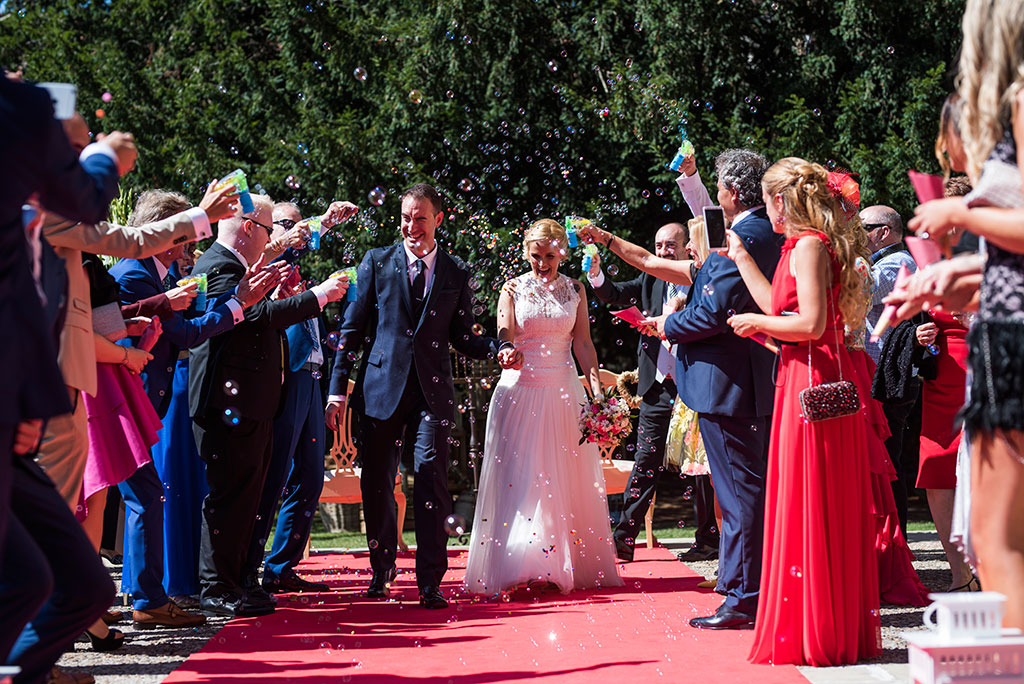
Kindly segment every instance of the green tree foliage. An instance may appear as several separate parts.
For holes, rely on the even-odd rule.
[[[21,68],[30,80],[68,80],[79,85],[79,105],[95,130],[133,130],[142,149],[138,168],[126,181],[135,188],[160,187],[182,190],[198,201],[204,183],[239,166],[250,176],[250,185],[279,199],[296,199],[307,214],[320,213],[331,199],[350,199],[364,208],[356,224],[346,224],[309,262],[316,277],[358,260],[367,248],[395,240],[398,192],[412,182],[431,181],[444,191],[448,213],[441,243],[468,261],[478,274],[481,319],[488,325],[502,278],[523,271],[519,245],[523,227],[536,218],[579,212],[647,245],[660,222],[689,217],[667,168],[683,127],[696,146],[705,182],[713,183],[713,156],[725,147],[750,146],[773,158],[796,155],[861,172],[863,202],[892,204],[906,216],[914,207],[906,169],[935,170],[931,151],[940,103],[951,86],[951,69],[958,45],[962,0],[885,1],[747,0],[454,0],[447,2],[296,2],[273,0],[60,2],[4,2],[0,30],[0,63]],[[634,336],[608,323],[603,307],[594,307],[600,357],[614,367],[629,366]],[[379,207],[367,198],[377,186],[387,194]],[[579,275],[576,255],[565,270]]]

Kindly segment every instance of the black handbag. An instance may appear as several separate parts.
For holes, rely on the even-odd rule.
[[[854,415],[860,410],[861,404],[857,387],[853,382],[843,380],[837,330],[836,340],[837,364],[839,375],[839,381],[814,385],[811,369],[811,344],[808,344],[808,376],[809,386],[799,393],[799,400],[803,417],[809,422],[817,422]],[[829,296],[829,303],[832,304],[831,290]]]

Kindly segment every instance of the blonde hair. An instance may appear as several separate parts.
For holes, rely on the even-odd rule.
[[[951,93],[944,102],[940,114],[939,128],[934,147],[934,153],[946,180],[950,178],[952,169],[948,156],[948,141],[952,135],[962,140],[960,125],[962,113],[962,99],[958,93]]]
[[[973,181],[977,181],[983,164],[1009,124],[1016,95],[1024,86],[1024,4],[1018,0],[967,0],[962,23],[963,37],[957,81],[958,92],[963,100],[964,112],[961,128],[967,162],[967,171]]]
[[[702,265],[708,259],[709,253],[704,249],[704,245],[708,243],[705,223],[703,217],[696,217],[689,220],[687,225],[689,232],[689,240],[693,245],[699,259]]]
[[[848,217],[828,185],[828,173],[823,166],[795,157],[788,157],[780,160],[770,167],[763,177],[764,190],[770,195],[782,197],[784,204],[783,213],[787,220],[787,233],[794,234],[806,229],[817,230],[827,236],[840,267],[838,278],[840,286],[837,305],[845,324],[856,330],[862,324],[869,304],[862,292],[862,276],[856,272],[856,260],[858,256],[869,259],[865,233],[856,214]]]
[[[526,231],[523,241],[523,258],[529,260],[529,246],[531,242],[547,241],[553,243],[564,257],[568,244],[567,234],[563,226],[553,219],[545,218],[533,223]]]

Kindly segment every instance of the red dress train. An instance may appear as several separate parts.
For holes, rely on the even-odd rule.
[[[843,324],[838,309],[838,264],[833,256],[828,321],[822,337],[814,341],[782,345],[774,408],[766,483],[765,532],[761,581],[753,647],[749,657],[752,662],[825,666],[851,664],[880,652],[879,587],[872,518],[872,493],[864,419],[861,414],[813,423],[803,420],[798,393],[809,386],[808,354],[814,385],[838,380],[841,367],[849,380],[854,375],[852,360],[844,345]],[[797,240],[809,236],[829,242],[819,233],[809,233],[787,240],[772,283],[772,314],[798,310],[796,282],[790,271],[790,259]]]

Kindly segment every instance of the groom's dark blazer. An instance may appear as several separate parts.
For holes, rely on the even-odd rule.
[[[458,351],[470,357],[481,359],[498,352],[501,341],[473,333],[472,295],[469,285],[470,274],[463,262],[438,249],[433,278],[420,316],[415,319],[405,250],[402,242],[388,247],[369,250],[357,270],[358,296],[348,307],[340,329],[339,345],[330,385],[330,396],[346,396],[354,357],[365,342],[366,346],[353,397],[353,407],[370,417],[383,420],[393,416],[411,373],[415,372],[426,402],[435,416],[454,417],[454,390],[448,342]]]

